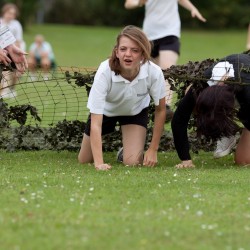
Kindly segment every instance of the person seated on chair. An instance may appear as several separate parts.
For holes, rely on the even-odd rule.
[[[29,49],[29,53],[28,62],[30,71],[34,73],[37,68],[41,68],[46,77],[47,75],[48,77],[48,73],[50,70],[55,68],[55,58],[53,50],[51,44],[45,40],[43,35],[39,34],[35,36],[35,40],[34,41],[31,45]]]

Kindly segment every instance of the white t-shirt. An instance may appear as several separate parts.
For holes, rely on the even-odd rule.
[[[151,96],[156,106],[160,105],[158,101],[166,96],[165,83],[164,76],[160,67],[152,62],[147,62],[141,66],[140,71],[136,78],[131,82],[127,80],[120,75],[116,75],[110,68],[109,63],[109,59],[101,63],[96,73],[92,87],[90,92],[87,106],[90,110],[91,113],[98,114],[103,114],[110,117],[117,116],[131,116],[139,114],[143,109],[149,106]]]
[[[148,0],[145,5],[145,16],[143,24],[143,29],[147,36],[149,40],[154,40],[162,38],[168,36],[172,35],[180,37],[180,33],[181,25],[179,13],[178,8],[178,0]]]

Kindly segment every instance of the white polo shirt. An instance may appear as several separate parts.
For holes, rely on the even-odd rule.
[[[101,63],[96,73],[92,87],[90,92],[87,106],[92,114],[103,114],[109,117],[118,116],[131,116],[139,114],[143,109],[149,106],[150,100],[150,96],[152,97],[156,106],[160,105],[158,101],[166,96],[165,83],[164,76],[160,67],[152,62],[147,62],[141,66],[140,71],[136,78],[131,82],[127,80],[120,75],[116,75],[110,68],[109,63],[109,59]]]

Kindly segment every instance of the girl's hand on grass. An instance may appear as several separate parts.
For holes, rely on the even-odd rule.
[[[181,163],[176,165],[175,167],[179,169],[186,168],[194,168],[195,166],[192,161],[193,160],[185,160],[187,161],[182,161]]]
[[[97,171],[98,170],[104,170],[104,171],[112,169],[110,168],[112,167],[108,164],[101,164],[95,167]]]
[[[143,166],[145,166],[154,167],[157,163],[158,162],[157,157],[157,151],[153,150],[149,148],[145,153],[143,161]]]

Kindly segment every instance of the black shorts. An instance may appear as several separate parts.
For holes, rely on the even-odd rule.
[[[151,53],[152,58],[155,58],[159,56],[159,51],[166,50],[174,51],[175,52],[179,55],[180,55],[180,42],[178,37],[174,36],[168,36],[155,40],[152,41],[153,45],[153,47]]]
[[[118,122],[120,126],[125,125],[134,124],[142,126],[146,128],[147,130],[148,119],[149,121],[148,112],[148,108],[144,108],[139,114],[132,116],[124,116],[108,117],[104,115],[103,114],[102,131],[102,135],[108,134],[114,132],[116,127],[117,123]],[[90,114],[85,128],[85,129],[84,133],[89,136],[90,134],[91,121],[91,117]]]

